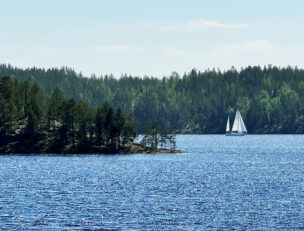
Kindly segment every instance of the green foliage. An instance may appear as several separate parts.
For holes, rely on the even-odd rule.
[[[144,134],[141,141],[141,144],[152,149],[156,149],[160,147],[163,148],[167,148],[169,145],[171,149],[175,149],[176,145],[176,136],[172,134],[170,134],[168,130],[164,127],[162,123],[158,121],[159,122],[154,122],[145,128]]]
[[[250,107],[250,99],[247,97],[241,97],[237,100],[236,105],[237,107],[240,111],[245,118]]]
[[[119,150],[127,143],[132,142],[136,135],[135,128],[136,124],[133,116],[127,115],[119,108],[116,110],[106,103],[101,107],[96,110],[81,101],[77,101],[73,99],[68,100],[64,98],[61,90],[55,89],[50,98],[46,98],[37,84],[30,85],[26,82],[20,83],[11,81],[10,77],[2,77],[0,81],[0,153],[85,153],[114,152]]]
[[[304,94],[304,70],[296,68],[288,68],[250,66],[239,71],[232,69],[224,72],[213,70],[201,71],[193,70],[181,76],[174,72],[171,76],[160,79],[149,77],[142,78],[124,75],[116,79],[112,75],[90,78],[86,78],[69,68],[53,69],[46,70],[34,68],[22,70],[8,65],[0,65],[0,76],[10,76],[21,81],[29,81],[18,85],[17,94],[24,97],[11,96],[11,103],[14,107],[18,115],[28,117],[31,94],[29,83],[37,83],[50,99],[38,106],[38,108],[45,108],[51,101],[53,103],[48,112],[42,109],[42,113],[47,112],[50,121],[61,123],[60,119],[53,119],[65,111],[60,108],[61,103],[56,103],[56,97],[51,94],[57,87],[63,93],[57,93],[59,99],[65,97],[72,98],[77,102],[82,101],[96,109],[100,116],[92,119],[98,121],[96,134],[97,138],[96,144],[102,148],[104,141],[117,146],[122,140],[110,137],[116,134],[123,134],[114,123],[118,107],[126,113],[133,113],[138,121],[137,131],[142,133],[146,127],[155,121],[160,121],[166,128],[177,133],[224,133],[227,116],[233,117],[238,107],[241,112],[249,133],[304,133],[301,123],[304,110],[303,100]],[[16,87],[13,81],[5,79],[2,83],[8,86],[0,88],[4,98]],[[98,111],[105,102],[112,108],[112,112],[108,115],[108,119],[113,121],[113,126],[104,125],[108,110],[105,106],[103,113]],[[15,125],[2,122],[4,131]],[[36,114],[40,112],[32,108]],[[50,124],[50,130],[55,124]],[[6,104],[6,110],[10,106]]]

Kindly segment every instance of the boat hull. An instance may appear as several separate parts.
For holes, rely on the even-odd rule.
[[[244,136],[248,134],[246,133],[239,133],[229,132],[231,133],[226,133],[226,136]]]

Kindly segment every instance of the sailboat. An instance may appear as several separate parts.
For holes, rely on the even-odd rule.
[[[243,120],[241,114],[239,110],[237,110],[234,121],[231,132],[230,129],[230,125],[229,116],[228,118],[226,128],[226,135],[229,136],[243,136],[247,134],[247,130]]]

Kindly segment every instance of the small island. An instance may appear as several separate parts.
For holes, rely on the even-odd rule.
[[[0,152],[2,154],[112,154],[131,153],[177,153],[182,152],[175,150],[175,136],[166,131],[160,122],[156,122],[146,128],[144,133],[137,143],[133,141],[138,138],[137,131],[137,121],[133,114],[123,112],[121,108],[113,108],[105,101],[102,106],[95,108],[89,106],[83,102],[72,99],[66,99],[61,91],[57,87],[50,97],[46,97],[40,88],[36,83],[32,85],[26,81],[24,82],[13,81],[10,77],[1,77],[0,82]]]
[[[155,148],[147,147],[137,143],[131,142],[133,143],[130,143],[120,150],[118,150],[118,154],[151,154],[166,153],[170,153],[175,154],[179,153],[183,153],[185,152],[181,150],[162,148]]]

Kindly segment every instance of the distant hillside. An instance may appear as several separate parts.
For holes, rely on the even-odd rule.
[[[304,90],[304,70],[295,68],[262,67],[247,67],[239,72],[233,69],[223,72],[214,70],[202,72],[194,70],[181,77],[176,73],[166,78],[161,79],[126,76],[116,79],[112,76],[106,76],[99,78],[85,78],[71,69],[67,68],[45,70],[36,68],[26,69],[21,69],[6,65],[0,65],[0,76],[8,76],[23,81],[27,80],[32,83],[36,83],[42,88],[46,95],[50,95],[53,90],[57,87],[62,90],[66,97],[84,101],[94,107],[101,105],[106,101],[115,108],[120,107],[127,112],[134,112],[139,122],[140,132],[146,125],[156,121],[162,121],[168,128],[181,133],[224,133],[226,120],[228,115],[232,118],[237,108],[241,111],[249,133],[304,133],[304,108],[303,104]]]

